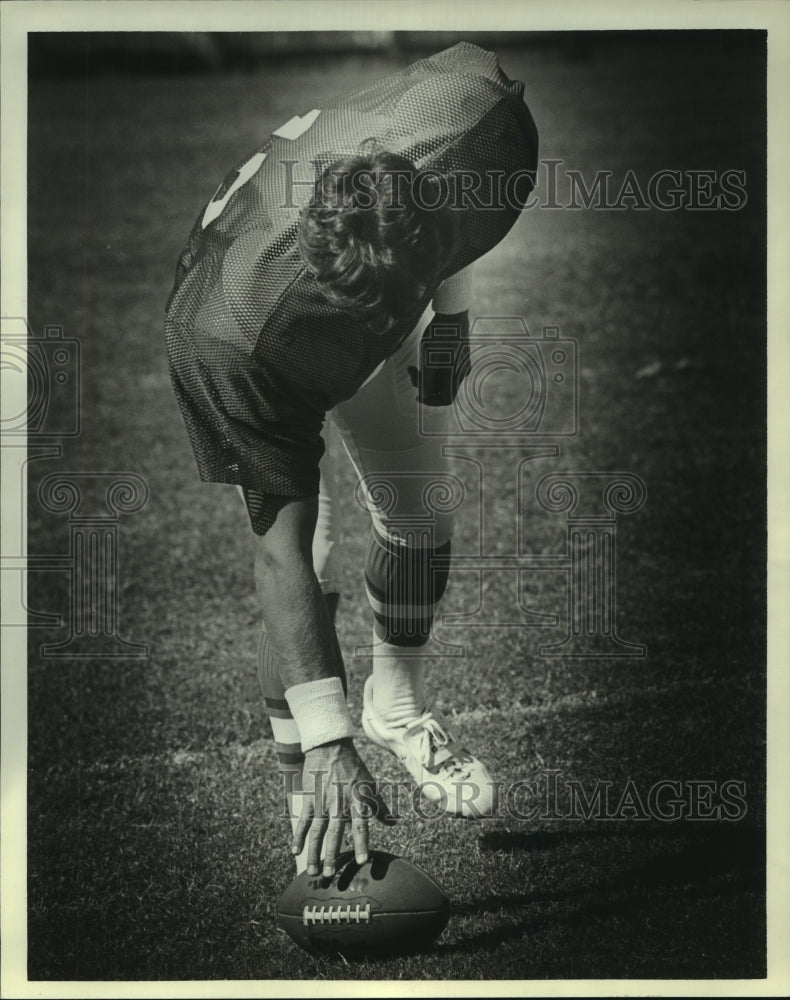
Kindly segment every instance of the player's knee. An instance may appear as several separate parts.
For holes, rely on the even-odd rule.
[[[444,594],[448,580],[451,545],[450,540],[438,546],[411,547],[384,538],[374,530],[371,534],[367,555],[365,576],[367,597],[374,615],[375,634],[383,641],[400,646],[419,646],[427,643],[438,606]]]

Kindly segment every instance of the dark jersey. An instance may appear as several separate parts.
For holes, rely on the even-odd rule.
[[[432,169],[445,178],[467,177],[461,184],[439,192],[458,213],[460,237],[457,251],[438,277],[442,280],[486,253],[509,231],[530,191],[537,163],[537,132],[523,98],[523,84],[505,77],[493,54],[463,42],[381,80],[365,90],[291,120],[276,131],[224,181],[197,220],[177,266],[175,285],[166,308],[166,331],[172,381],[203,480],[238,484],[262,493],[295,498],[318,493],[318,465],[323,449],[320,433],[326,411],[350,397],[414,327],[420,315],[408,316],[385,334],[377,334],[329,304],[298,254],[296,238],[300,209],[311,199],[316,175],[329,162],[358,153],[372,139],[376,147],[406,156],[420,169]]]

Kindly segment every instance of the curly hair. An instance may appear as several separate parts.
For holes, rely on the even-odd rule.
[[[420,309],[427,292],[436,285],[455,250],[457,235],[456,215],[442,203],[440,177],[433,171],[419,171],[409,159],[397,154],[379,151],[340,159],[326,167],[317,181],[312,199],[302,212],[298,234],[299,252],[328,300],[336,307],[364,320],[372,331],[382,333]]]

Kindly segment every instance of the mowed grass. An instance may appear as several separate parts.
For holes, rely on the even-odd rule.
[[[531,554],[564,552],[565,516],[541,511],[534,497],[539,477],[554,471],[626,471],[642,478],[649,494],[643,508],[618,520],[618,629],[622,639],[647,645],[645,659],[564,659],[539,655],[539,646],[564,635],[565,577],[559,573],[454,575],[443,610],[470,612],[483,594],[488,628],[438,626],[437,637],[463,651],[432,662],[430,681],[440,703],[502,781],[609,783],[617,800],[629,781],[644,795],[656,783],[743,782],[747,810],[737,821],[583,820],[505,815],[480,824],[419,818],[406,796],[403,821],[393,830],[374,829],[374,846],[407,856],[441,879],[453,901],[453,919],[438,943],[418,956],[373,962],[310,958],[276,929],[274,904],[292,876],[274,754],[254,669],[258,622],[247,521],[233,488],[200,485],[167,374],[161,321],[177,255],[200,208],[229,168],[286,118],[411,62],[412,54],[284,62],[248,75],[34,80],[30,94],[29,318],[34,330],[58,323],[83,346],[83,434],[57,459],[30,463],[30,552],[67,552],[68,520],[44,512],[36,500],[36,484],[51,471],[135,472],[150,486],[149,504],[120,522],[120,632],[150,648],[147,659],[54,660],[41,657],[39,644],[64,639],[65,629],[30,630],[28,799],[29,975],[31,979],[423,979],[726,978],[764,975],[764,225],[762,65],[760,38],[594,39],[570,52],[562,45],[501,50],[503,69],[528,84],[526,94],[541,133],[541,154],[592,177],[596,168],[646,179],[659,169],[747,170],[749,201],[740,212],[530,210],[479,269],[477,314],[523,316],[535,336],[548,324],[579,343],[580,433],[517,471],[526,449],[496,451],[466,440],[464,455],[486,465],[482,509],[475,462],[455,462],[470,497],[460,512],[456,551],[477,552],[481,516],[486,551],[515,552],[516,523]],[[344,598],[339,621],[354,715],[359,713],[370,625],[360,577],[367,531],[364,515],[348,502]],[[68,615],[68,580],[60,573],[35,573],[30,578],[30,607]],[[401,779],[391,760],[360,738],[360,750],[382,780]],[[558,629],[522,628],[518,601],[532,611],[561,615]]]

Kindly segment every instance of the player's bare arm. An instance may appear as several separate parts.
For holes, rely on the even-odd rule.
[[[335,676],[337,672],[330,634],[330,623],[324,600],[313,570],[311,557],[312,541],[317,515],[318,497],[292,500],[281,507],[271,528],[264,535],[255,535],[255,580],[265,626],[273,646],[280,658],[282,678],[287,689],[299,684]]]
[[[331,626],[326,604],[312,566],[312,543],[319,499],[311,497],[292,501],[281,507],[271,528],[265,535],[256,535],[255,576],[265,627],[279,660],[281,675],[286,693],[304,684],[337,678],[342,666],[335,661]],[[350,737],[337,737],[306,750],[302,782],[303,806],[292,841],[293,854],[300,855],[309,834],[308,874],[318,874],[324,854],[323,875],[332,877],[347,826],[350,822],[357,863],[364,864],[368,857],[368,819],[374,814],[383,820],[388,812],[375,791],[375,780],[358,754]],[[342,716],[337,722],[331,717],[332,703],[324,701],[324,721],[329,735],[332,725],[343,725]]]

